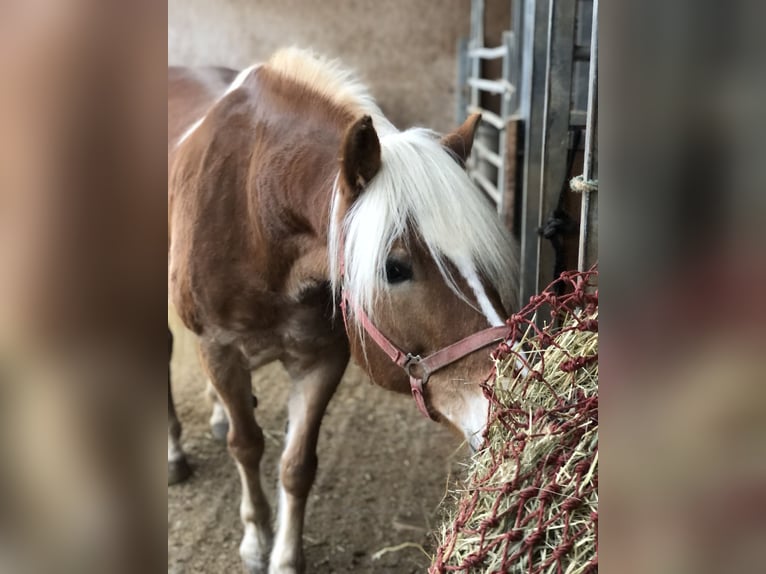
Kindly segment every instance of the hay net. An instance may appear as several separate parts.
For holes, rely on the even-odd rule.
[[[522,341],[525,355],[518,354],[516,345],[502,344],[493,354],[495,370],[483,387],[491,404],[484,448],[473,457],[465,482],[456,494],[459,498],[441,530],[439,546],[428,573],[469,572],[577,574],[597,572],[598,476],[598,295],[594,287],[598,276],[595,269],[585,273],[568,272],[507,322],[513,331],[509,341]],[[537,328],[534,315],[549,317],[545,328]]]

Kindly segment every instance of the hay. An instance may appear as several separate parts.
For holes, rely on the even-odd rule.
[[[506,344],[496,357],[496,377],[485,388],[492,401],[485,448],[473,458],[464,487],[455,494],[460,497],[440,533],[440,546],[429,572],[585,573],[597,571],[598,370],[597,296],[586,294],[585,286],[588,276],[568,276],[576,291],[568,298],[557,298],[548,293],[540,297],[532,307],[538,313],[544,305],[552,305],[556,316],[565,318],[560,329],[536,329],[532,321],[518,315],[514,320],[527,350],[526,363],[532,372],[525,378],[518,373],[519,357]]]

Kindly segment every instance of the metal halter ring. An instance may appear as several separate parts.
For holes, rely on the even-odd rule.
[[[422,357],[419,355],[415,355],[408,353],[406,362],[404,363],[403,368],[407,374],[412,379],[419,379],[424,383],[428,380],[430,373],[422,367]],[[420,376],[413,370],[420,367],[422,376]]]

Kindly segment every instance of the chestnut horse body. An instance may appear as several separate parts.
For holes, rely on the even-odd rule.
[[[408,377],[367,334],[361,316],[407,353],[427,355],[473,333],[502,323],[514,299],[515,251],[511,240],[462,169],[478,118],[470,118],[459,130],[441,139],[423,129],[399,132],[384,116],[362,84],[337,64],[296,48],[279,52],[268,62],[242,71],[169,69],[169,295],[184,324],[198,336],[201,362],[220,401],[212,422],[220,428],[228,423],[228,445],[242,480],[241,518],[245,529],[240,551],[247,572],[302,572],[305,568],[301,541],[306,500],[317,469],[316,446],[320,421],[352,353],[376,383],[396,391],[411,392]],[[276,359],[283,363],[292,380],[288,404],[289,423],[280,470],[279,512],[275,534],[258,472],[265,441],[253,414],[250,371]],[[429,415],[456,428],[478,447],[488,411],[479,383],[492,367],[485,352],[471,352],[433,374],[423,392]],[[169,468],[172,480],[182,478],[187,468],[179,440],[180,432],[169,393]],[[344,316],[339,311],[341,298],[348,302]]]

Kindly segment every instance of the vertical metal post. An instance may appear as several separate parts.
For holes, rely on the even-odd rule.
[[[548,39],[548,54],[546,64],[546,80],[542,164],[540,203],[538,224],[538,228],[542,228],[546,220],[556,208],[563,186],[570,176],[568,172],[568,156],[570,140],[570,114],[572,106],[573,73],[575,37],[576,0],[549,0]],[[538,258],[537,285],[537,293],[555,279],[554,274],[555,254],[551,243],[538,234],[537,251]]]
[[[483,47],[483,36],[484,0],[472,0],[471,7],[471,35],[468,46],[468,50]],[[481,61],[477,58],[469,58],[470,74],[472,78],[481,78]],[[470,91],[470,105],[478,107],[480,104],[480,95],[479,90],[476,86],[471,86]]]
[[[524,23],[525,5],[528,0],[512,0],[512,36],[510,48],[511,48],[511,75],[510,80],[515,89],[511,102],[511,109],[513,114],[520,114],[522,83],[523,49],[524,31]]]
[[[456,126],[462,125],[467,116],[467,82],[469,62],[468,53],[469,39],[463,37],[458,40],[457,51],[457,60],[458,66],[456,92]]]
[[[498,152],[501,161],[498,170],[497,184],[498,194],[497,210],[498,214],[504,213],[504,205],[507,161],[505,152],[507,143],[507,123],[511,113],[512,97],[515,92],[515,86],[512,91],[505,91],[501,96],[501,101],[500,116],[503,120],[504,124],[498,135]],[[505,31],[502,35],[502,42],[506,49],[506,53],[503,57],[502,66],[502,78],[510,85],[512,65],[513,39],[513,32]]]
[[[468,48],[485,48],[484,32],[485,0],[473,0],[472,7],[473,44]],[[479,124],[476,136],[476,140],[481,143],[483,147],[493,152],[497,152],[497,136],[494,128],[483,122]],[[499,169],[483,156],[475,155],[476,162],[473,167],[484,180],[490,182],[496,181]],[[478,57],[472,57],[472,78],[477,79],[482,79],[482,71],[483,59]],[[472,105],[476,108],[483,108],[481,98],[481,88],[472,87]],[[495,201],[496,197],[491,199]]]
[[[545,81],[545,64],[548,45],[547,41],[548,1],[525,0],[524,4],[525,10],[524,16],[522,62],[522,91],[520,95],[521,114],[525,122],[523,197],[522,203],[520,281],[520,306],[524,305],[537,292],[538,286],[537,264],[539,235],[538,230],[541,214],[543,123],[546,82]]]
[[[586,132],[583,179],[586,183],[597,179],[596,151],[597,147],[598,89],[598,0],[593,0],[593,5],[591,37],[591,57],[590,62]],[[578,262],[578,270],[583,271],[588,269],[597,261],[598,229],[597,223],[598,211],[598,202],[592,200],[594,191],[584,190],[582,198],[581,219]]]

